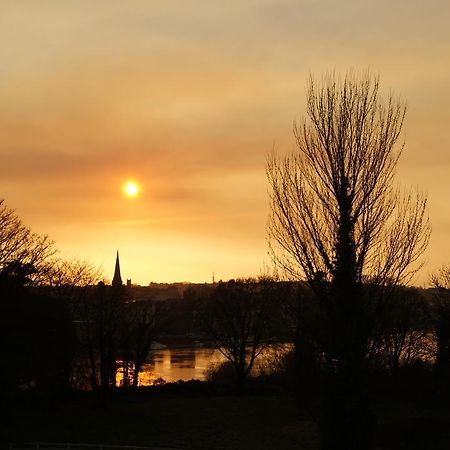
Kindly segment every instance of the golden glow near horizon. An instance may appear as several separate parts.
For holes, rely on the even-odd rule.
[[[132,180],[127,180],[124,184],[122,189],[125,195],[130,198],[135,198],[139,195],[141,190],[140,186],[136,181]]]

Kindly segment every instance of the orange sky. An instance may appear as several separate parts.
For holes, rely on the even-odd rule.
[[[324,71],[369,68],[381,74],[382,89],[395,91],[409,102],[404,137],[407,146],[397,172],[400,184],[418,186],[428,192],[433,232],[425,266],[416,283],[425,283],[431,270],[450,260],[450,88],[450,7],[448,1],[373,1],[251,0],[215,1],[79,0],[1,1],[0,20],[0,195],[33,230],[51,235],[64,257],[77,257],[102,266],[106,277],[112,276],[116,248],[121,254],[123,277],[144,284],[153,281],[210,281],[213,271],[218,279],[259,274],[268,261],[265,226],[268,212],[265,160],[274,145],[281,152],[293,149],[292,122],[304,113],[304,88],[310,72],[321,75]],[[128,177],[140,181],[143,191],[138,199],[125,199],[120,188]]]

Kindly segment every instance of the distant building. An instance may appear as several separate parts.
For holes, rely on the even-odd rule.
[[[131,279],[126,278],[125,297],[127,302],[145,302],[150,300],[154,301],[177,300],[183,299],[187,291],[203,292],[207,291],[215,285],[214,273],[213,275],[213,284],[209,283],[155,283],[151,282],[148,286],[133,285]],[[115,269],[112,284],[113,287],[122,287],[123,283],[121,275],[119,252],[117,251],[116,256]]]
[[[114,276],[112,282],[112,286],[115,287],[121,287],[122,285],[122,280],[120,270],[119,254],[117,250],[116,259],[115,269]]]

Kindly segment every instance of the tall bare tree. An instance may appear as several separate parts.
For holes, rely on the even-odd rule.
[[[271,190],[271,215],[268,223],[272,256],[290,278],[307,280],[321,304],[323,313],[322,346],[328,359],[334,393],[330,394],[329,416],[324,419],[323,448],[369,448],[369,418],[365,393],[365,359],[375,310],[379,309],[379,302],[374,306],[365,286],[370,286],[379,299],[385,297],[396,284],[408,282],[420,265],[420,258],[428,243],[430,228],[426,214],[426,196],[412,191],[402,194],[394,186],[394,174],[403,146],[397,147],[405,115],[405,104],[392,96],[382,99],[379,92],[379,78],[368,73],[360,75],[351,73],[341,78],[332,73],[317,82],[311,76],[307,91],[307,118],[293,127],[297,150],[284,158],[273,156],[269,159],[267,172]]]

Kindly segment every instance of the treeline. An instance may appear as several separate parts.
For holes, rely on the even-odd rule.
[[[2,390],[5,395],[27,391],[41,394],[51,398],[73,389],[107,390],[118,385],[137,386],[139,373],[156,335],[162,330],[167,313],[165,303],[151,301],[133,302],[127,301],[124,288],[107,286],[102,280],[95,285],[87,284],[81,286],[75,279],[72,283],[37,285],[21,274],[27,267],[14,262],[15,270],[11,270],[12,264],[7,264],[0,274],[1,311],[3,342],[8,343],[5,347],[1,364]],[[72,263],[63,266],[86,274],[89,268]]]
[[[232,366],[237,390],[242,392],[255,364],[268,347],[291,343],[291,354],[279,353],[279,361],[272,360],[272,372],[287,376],[302,389],[320,373],[324,358],[323,341],[334,337],[327,336],[322,326],[324,313],[311,290],[304,283],[276,282],[270,278],[231,281],[217,284],[213,289],[200,291],[188,290],[183,300],[128,302],[125,288],[114,288],[102,282],[92,285],[93,273],[88,266],[67,263],[58,265],[59,281],[44,285],[33,283],[31,267],[17,262],[4,265],[0,274],[1,311],[4,348],[1,373],[3,394],[28,391],[54,396],[71,389],[107,390],[119,386],[137,386],[140,372],[155,339],[168,334],[181,333],[210,343],[219,349]],[[376,326],[372,331],[367,359],[374,370],[397,377],[409,369],[435,371],[437,381],[445,386],[450,360],[450,296],[445,287],[427,290],[399,286],[383,307]]]
[[[53,242],[47,237],[33,233],[4,202],[0,200],[0,329],[3,346],[0,373],[1,398],[9,398],[17,393],[30,392],[53,398],[71,389],[107,389],[117,385],[117,371],[121,368],[123,385],[137,385],[139,370],[150,349],[154,336],[163,325],[163,305],[156,302],[129,302],[123,287],[113,289],[101,280],[100,273],[88,264],[76,261],[68,262],[58,258]]]
[[[236,389],[243,393],[247,382],[254,372],[255,362],[264,355],[266,348],[289,343],[290,352],[280,352],[272,361],[272,375],[288,377],[296,388],[302,389],[318,377],[325,367],[332,367],[332,354],[324,351],[340,332],[323,326],[328,310],[307,283],[279,281],[269,277],[222,282],[210,287],[185,290],[184,299],[132,301],[125,287],[109,287],[90,265],[78,262],[65,262],[55,257],[53,243],[46,237],[33,234],[5,204],[1,201],[0,262],[1,333],[4,346],[0,374],[2,395],[5,399],[18,392],[33,392],[52,398],[71,389],[86,389],[106,391],[116,387],[138,386],[140,373],[155,340],[168,335],[183,335],[214,345],[224,356],[231,368]],[[387,374],[395,379],[410,371],[432,374],[436,387],[446,389],[449,378],[450,356],[450,271],[444,268],[432,278],[432,288],[426,289],[397,286],[386,297],[372,293],[376,286],[364,286],[367,312],[378,319],[374,322],[360,323],[370,337],[366,360],[374,374]]]
[[[202,309],[197,313],[200,320],[199,327],[221,352],[234,369],[237,390],[241,391],[247,378],[251,377],[256,358],[264,358],[265,350],[269,347],[273,350],[267,374],[282,378],[283,386],[288,379],[293,388],[307,391],[333,365],[332,356],[324,351],[341,331],[330,332],[328,328],[323,326],[326,320],[327,309],[306,283],[298,282],[275,281],[269,278],[222,282],[199,304]],[[434,286],[428,289],[400,286],[396,286],[385,299],[373,295],[374,286],[364,286],[367,314],[374,314],[375,308],[377,320],[360,324],[369,336],[369,346],[365,356],[366,366],[372,378],[389,379],[394,382],[401,382],[402,377],[415,377],[419,385],[426,377],[426,383],[433,382],[433,387],[440,390],[450,388],[450,285],[443,283],[442,273],[433,280]],[[277,353],[277,345],[284,350]]]

